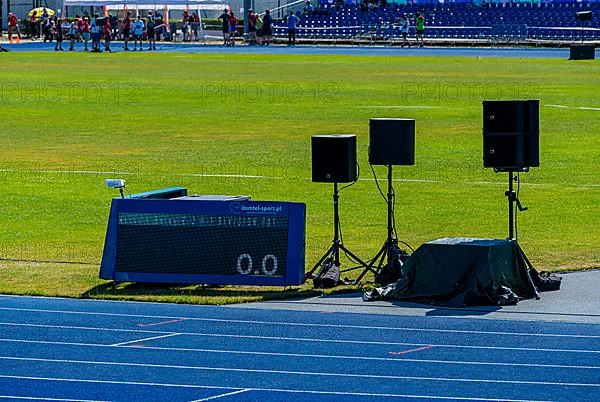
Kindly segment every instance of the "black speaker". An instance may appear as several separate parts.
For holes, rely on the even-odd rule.
[[[312,182],[343,183],[357,181],[356,148],[356,136],[347,134],[339,134],[337,135],[315,135],[311,137],[312,155]]]
[[[570,44],[570,55],[569,60],[595,60],[595,45],[591,44]]]
[[[515,101],[483,101],[483,155],[484,167],[490,167],[500,170],[525,170],[530,167],[539,167],[539,100]]]
[[[373,165],[414,165],[415,137],[415,119],[389,118],[372,118],[370,121],[369,163]]]

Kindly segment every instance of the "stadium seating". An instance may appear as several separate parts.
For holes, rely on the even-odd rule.
[[[400,37],[400,28],[397,23],[402,15],[407,15],[411,24],[410,35],[414,36],[414,14],[419,11],[424,14],[426,21],[426,38],[491,40],[501,42],[514,42],[531,39],[548,40],[568,40],[579,39],[582,34],[580,22],[575,18],[576,11],[593,10],[593,20],[585,25],[583,35],[586,40],[600,40],[600,2],[588,3],[558,0],[552,3],[533,4],[528,2],[492,3],[478,6],[472,3],[391,4],[387,6],[365,10],[358,5],[324,5],[314,15],[300,15],[301,19],[295,36],[305,39],[321,39],[346,40],[361,38],[375,40],[389,40]],[[275,22],[273,35],[284,37],[287,33],[285,20]]]

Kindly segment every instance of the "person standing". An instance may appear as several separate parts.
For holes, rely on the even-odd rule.
[[[110,52],[112,52],[110,48],[111,38],[112,33],[111,24],[111,19],[106,17],[105,17],[104,21],[103,32],[105,51]]]
[[[288,26],[288,46],[292,46],[296,44],[296,35],[295,37],[297,23],[300,21],[300,18],[295,15],[293,11],[290,11],[288,18],[287,24]]]
[[[37,32],[37,25],[38,23],[37,12],[34,10],[29,20],[30,32],[31,40],[35,40],[38,35]]]
[[[229,18],[229,46],[235,46],[235,38],[237,30],[237,21],[238,21],[233,12],[234,11],[230,11]]]
[[[251,8],[248,12],[248,19],[249,41],[249,45],[252,46],[257,44],[257,32],[258,14],[254,13],[252,9]]]
[[[267,9],[263,18],[263,22],[262,33],[263,42],[262,43],[266,46],[268,46],[271,40],[272,36],[272,18],[270,14],[270,10]]]
[[[409,25],[408,19],[407,19],[405,15],[402,15],[399,22],[401,29],[401,33],[403,41],[401,47],[408,46],[410,49],[411,45],[411,44],[408,39]]]
[[[143,50],[142,47],[143,43],[142,42],[142,38],[145,26],[143,19],[142,21],[140,15],[138,15],[136,20],[134,24],[134,51],[136,50],[138,41],[140,46],[140,51]]]
[[[89,17],[85,15],[82,19],[81,34],[82,39],[84,42],[84,51],[88,52],[88,42],[90,41],[91,33],[90,35],[91,30]]]
[[[90,22],[91,35],[92,39],[92,52],[101,52],[100,47],[100,40],[102,35],[100,30],[101,28],[99,25],[99,16],[96,12]]]
[[[12,45],[13,41],[12,37],[13,33],[16,33],[17,37],[16,38],[17,43],[20,43],[21,37],[18,21],[17,17],[14,13],[10,12],[8,18],[8,35],[9,41]]]
[[[424,45],[424,24],[425,22],[424,17],[420,12],[416,12],[416,40],[417,44],[422,48]]]
[[[55,46],[55,51],[63,51],[62,44],[64,36],[63,35],[63,23],[62,19],[58,19],[56,23],[56,28],[55,37],[56,41]]]
[[[124,51],[129,51],[128,45],[131,28],[131,18],[130,20],[131,13],[132,12],[128,11],[122,23],[122,29],[124,44]]]
[[[148,45],[149,45],[148,50],[156,50],[155,43],[155,24],[151,15],[149,15],[146,24],[146,29]]]
[[[200,20],[198,15],[194,12],[191,17],[191,21],[192,39],[194,41],[198,41],[200,40],[199,36],[199,32]]]
[[[229,14],[228,9],[224,9],[223,14],[222,14],[217,18],[221,20],[222,20],[222,29],[223,37],[224,41],[223,46],[228,46],[229,40]]]
[[[69,29],[69,36],[70,44],[69,51],[74,51],[75,42],[76,42],[78,36],[79,16],[77,16],[76,19],[71,22]]]

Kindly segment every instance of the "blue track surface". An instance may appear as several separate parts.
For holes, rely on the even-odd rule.
[[[433,317],[392,316],[218,307],[0,296],[0,399],[40,398],[46,400],[161,400],[280,401],[285,400],[340,401],[413,399],[548,400],[597,400],[600,393],[600,325]]]
[[[156,46],[161,51],[166,51],[192,53],[216,53],[257,54],[326,55],[379,56],[445,56],[511,58],[554,58],[567,59],[569,55],[569,48],[459,48],[437,47],[415,48],[406,49],[395,47],[361,46],[297,46],[293,47],[281,46],[258,47],[240,46],[232,48],[225,48],[221,46],[177,43],[167,43]],[[54,43],[28,42],[17,45],[2,45],[12,51],[54,51]],[[121,51],[123,43],[117,42],[112,42],[112,50]],[[76,44],[76,51],[83,51],[83,44]],[[600,58],[600,47],[596,52],[596,59]],[[63,42],[63,49],[68,49],[68,42]]]

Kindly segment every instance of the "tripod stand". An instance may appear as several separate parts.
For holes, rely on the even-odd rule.
[[[392,181],[393,176],[392,169],[392,165],[388,165],[388,173],[387,180],[388,184],[387,201],[387,238],[383,245],[375,256],[356,279],[355,284],[359,283],[362,278],[369,272],[371,272],[375,275],[377,275],[385,265],[386,255],[388,264],[395,259],[396,259],[403,255],[406,257],[407,253],[398,247],[398,241],[394,232],[394,212],[393,208],[395,195],[393,190]]]
[[[508,202],[509,235],[508,240],[513,243],[516,250],[527,266],[527,274],[528,280],[533,287],[534,291],[534,296],[538,301],[540,298],[531,276],[531,271],[535,269],[519,244],[518,240],[515,236],[516,219],[515,208],[514,209],[515,203],[519,211],[525,211],[529,208],[523,206],[518,198],[518,194],[514,190],[513,182],[518,180],[518,176],[515,176],[513,170],[508,170],[508,191],[505,192]]]
[[[332,244],[326,252],[305,276],[305,279],[309,279],[317,268],[328,258],[332,258],[334,262],[337,266],[340,266],[340,250],[344,252],[358,263],[360,267],[367,267],[368,265],[343,245],[340,239],[339,199],[338,183],[334,182],[333,198],[334,212],[334,236]]]

